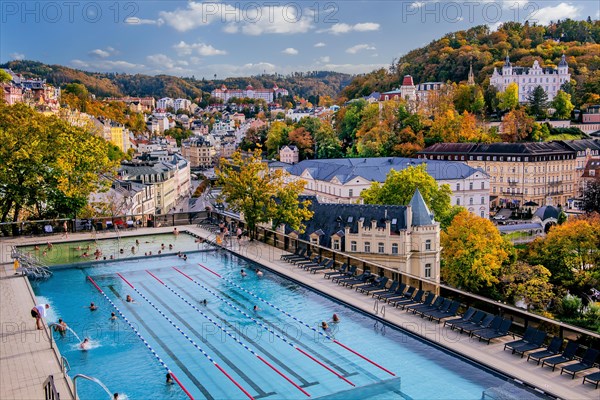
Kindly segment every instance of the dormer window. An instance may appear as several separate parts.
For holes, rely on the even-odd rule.
[[[333,250],[340,250],[340,240],[338,239],[334,239],[333,242]]]

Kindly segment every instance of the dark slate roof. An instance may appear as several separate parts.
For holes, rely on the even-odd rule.
[[[351,158],[337,159],[305,160],[287,169],[291,175],[299,176],[307,169],[314,179],[325,181],[331,181],[335,176],[344,184],[355,178],[360,177],[370,181],[384,182],[388,173],[392,170],[400,171],[410,166],[425,164],[428,174],[437,180],[464,179],[479,171],[461,162],[390,157],[382,157],[378,158]]]
[[[429,210],[418,188],[417,188],[409,204],[412,209],[412,226],[417,226],[430,225],[434,223],[433,214]]]
[[[386,227],[386,219],[393,223],[391,227],[392,232],[398,232],[406,229],[406,206],[350,204],[320,203],[314,196],[301,196],[300,201],[309,199],[312,203],[310,207],[314,214],[311,220],[306,222],[306,228],[304,233],[299,235],[299,238],[309,242],[311,234],[320,231],[325,234],[321,236],[320,243],[321,246],[331,247],[331,236],[339,231],[343,231],[347,225],[350,227],[350,231],[354,233],[358,232],[359,221],[362,219],[369,225],[372,220],[375,220],[377,227]],[[286,225],[286,234],[293,231]]]
[[[538,217],[543,221],[549,218],[551,218],[558,219],[559,213],[560,215],[561,210],[553,206],[544,206],[539,208],[538,208],[534,214],[533,215]]]
[[[562,144],[566,147],[573,150],[578,151],[584,151],[588,148],[592,150],[600,150],[600,139],[583,139],[579,140],[557,141]]]
[[[537,223],[525,223],[521,224],[505,225],[500,225],[497,227],[500,232],[505,233],[519,231],[528,230],[541,229],[543,228],[541,224]]]
[[[568,67],[568,64],[567,64],[565,55],[563,54],[561,58],[561,60],[558,65],[560,67]]]
[[[573,151],[562,143],[557,141],[551,142],[519,143],[493,143],[487,144],[457,143],[437,143],[422,150],[419,154],[461,154],[478,155],[501,154],[530,155],[559,154],[569,153]]]

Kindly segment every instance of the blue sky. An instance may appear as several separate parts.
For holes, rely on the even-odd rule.
[[[118,1],[59,0],[55,1],[17,1],[1,0],[0,5],[0,62],[16,59],[33,60],[91,71],[160,74],[211,78],[216,74],[218,78],[259,74],[264,72],[285,74],[296,71],[329,70],[351,73],[367,72],[382,66],[389,66],[394,59],[447,33],[486,23],[493,28],[502,22],[535,20],[542,24],[568,17],[576,19],[600,18],[600,0],[560,1],[492,0],[438,1],[427,0],[409,1],[367,1],[355,0],[333,1]]]

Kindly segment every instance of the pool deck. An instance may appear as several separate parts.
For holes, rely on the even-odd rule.
[[[553,372],[550,368],[542,368],[502,349],[504,343],[513,340],[511,336],[500,340],[496,339],[489,345],[433,322],[388,306],[385,315],[375,313],[373,298],[323,279],[322,273],[312,274],[280,260],[280,255],[287,252],[262,243],[243,241],[240,247],[234,240],[234,245],[227,250],[260,263],[271,269],[357,308],[364,312],[378,317],[459,354],[562,399],[597,400],[600,393],[592,384],[581,385],[583,375],[579,374],[575,379],[560,374],[560,368]],[[25,278],[13,275],[9,246],[37,243],[67,241],[59,235],[50,237],[22,238],[1,241],[0,255],[0,308],[0,399],[43,399],[42,384],[51,373],[55,376],[55,383],[62,399],[73,399],[68,385],[69,379],[62,374],[57,351],[51,349],[47,331],[34,330],[34,322],[30,315],[30,309],[35,304],[31,288]],[[144,228],[121,233],[121,237],[172,232],[172,227],[158,228]],[[188,231],[202,237],[215,236],[206,230],[192,225],[178,227],[179,232]],[[89,240],[93,237],[87,232],[70,235],[68,241]],[[98,236],[98,239],[117,237],[113,234],[107,233]],[[398,375],[402,376],[402,371],[393,371]]]

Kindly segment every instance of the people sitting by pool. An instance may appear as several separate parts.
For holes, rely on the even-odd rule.
[[[89,349],[91,345],[91,344],[88,338],[84,338],[83,342],[81,342],[79,346],[81,350],[83,350],[85,351]]]
[[[166,377],[166,384],[172,384],[174,383],[171,375],[169,372],[167,372]]]
[[[322,329],[324,330],[328,330],[329,328],[328,324],[326,323],[328,322],[322,321],[321,326]]]
[[[263,277],[263,272],[258,268],[257,267],[255,271],[258,278]]]
[[[114,257],[111,253],[110,258],[111,260],[115,258]]]
[[[146,251],[144,255],[147,256],[148,256],[148,253]]]
[[[94,311],[98,309],[96,305],[92,302],[91,303],[89,307],[90,311]]]
[[[127,295],[126,297],[126,301],[132,303],[134,303],[135,302],[130,295]]]
[[[152,255],[152,251],[149,251],[148,254],[150,257]]]
[[[111,312],[111,315],[110,320],[114,321],[117,320],[117,317],[115,313],[113,312]]]
[[[337,323],[341,322],[340,321],[340,320],[339,316],[335,313],[334,313],[332,318],[332,322]]]
[[[179,233],[177,230],[176,226],[173,231],[174,236],[175,235],[178,235]]]
[[[241,269],[241,273],[240,271],[242,277],[246,277],[247,275],[245,271],[243,270],[245,269]]]
[[[66,333],[67,329],[67,324],[61,319],[59,319],[57,324],[54,325],[54,330],[55,332],[59,332],[62,336],[63,335]]]

